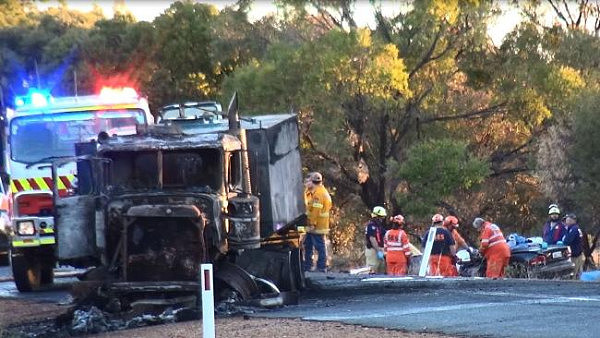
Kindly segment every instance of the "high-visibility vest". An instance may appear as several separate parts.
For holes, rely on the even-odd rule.
[[[483,223],[483,228],[481,236],[481,250],[479,251],[484,251],[488,248],[492,247],[501,243],[507,243],[499,227],[495,224],[488,222]]]
[[[411,252],[409,243],[408,238],[405,232],[401,229],[391,229],[386,232],[384,238],[384,250],[387,252],[395,252],[399,251],[403,252],[407,256],[411,255]]]

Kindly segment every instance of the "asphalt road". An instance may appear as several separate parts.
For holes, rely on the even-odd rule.
[[[285,318],[297,318],[316,321],[329,321],[418,332],[439,333],[449,335],[499,337],[597,337],[600,330],[600,283],[588,283],[576,281],[456,279],[425,279],[413,278],[376,280],[340,274],[311,275],[308,280],[316,289],[303,293],[300,304],[256,313],[256,317]],[[12,281],[0,282],[0,298],[26,299],[57,303],[67,303],[71,300],[67,290],[75,278],[57,278],[56,286],[43,291],[23,294],[17,291]],[[10,277],[10,267],[0,267],[0,281]]]
[[[37,300],[45,302],[62,303],[67,303],[71,302],[71,297],[68,291],[73,282],[77,280],[77,279],[71,276],[75,273],[75,270],[71,268],[67,268],[55,269],[55,284],[39,291],[27,293],[21,293],[17,290],[12,278],[11,266],[0,266],[0,298],[9,298],[33,300]]]
[[[600,330],[600,284],[575,281],[560,281],[514,280],[494,281],[476,280],[438,281],[434,283],[410,283],[403,287],[402,282],[391,284],[372,283],[372,290],[364,289],[352,291],[326,290],[305,297],[299,306],[291,306],[265,313],[259,316],[301,318],[306,320],[331,321],[419,332],[441,333],[451,335],[505,337],[598,337]]]

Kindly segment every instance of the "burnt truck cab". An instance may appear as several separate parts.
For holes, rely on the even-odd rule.
[[[264,283],[277,291],[298,291],[303,285],[299,247],[299,237],[294,228],[304,222],[304,208],[297,122],[294,114],[264,116],[241,123],[248,136],[230,130],[228,119],[213,120],[211,124],[193,125],[161,124],[139,128],[138,135],[116,136],[100,135],[97,143],[78,144],[78,195],[56,200],[58,260],[81,268],[94,266],[103,271],[100,279],[121,290],[152,285],[159,291],[173,290],[174,285],[196,291],[200,263],[214,263],[216,279],[246,299],[255,297]]]

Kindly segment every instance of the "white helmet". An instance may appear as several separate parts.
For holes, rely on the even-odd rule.
[[[556,214],[559,215],[560,213],[560,211],[558,207],[556,206],[554,206],[550,208],[548,212],[548,215]]]

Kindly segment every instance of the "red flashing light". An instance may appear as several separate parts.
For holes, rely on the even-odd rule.
[[[128,87],[115,88],[111,87],[103,87],[100,92],[100,98],[108,100],[115,100],[127,98],[138,98],[138,95],[135,89]]]

